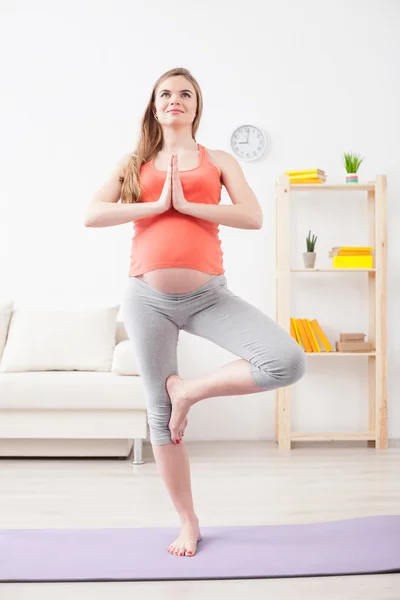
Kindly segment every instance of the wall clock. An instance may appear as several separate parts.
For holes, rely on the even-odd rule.
[[[267,136],[260,127],[253,125],[241,125],[233,131],[231,138],[231,147],[235,155],[242,161],[251,161],[256,160],[262,156],[267,147]]]

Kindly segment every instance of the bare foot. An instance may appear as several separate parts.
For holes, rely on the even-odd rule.
[[[169,428],[171,432],[171,438],[174,444],[182,439],[187,422],[187,415],[190,409],[191,404],[186,391],[184,379],[172,374],[166,381],[166,386],[172,405],[172,412],[169,424]]]
[[[197,542],[201,541],[202,537],[200,533],[199,525],[198,521],[192,521],[182,524],[181,532],[179,536],[168,548],[168,552],[177,556],[194,556],[196,552]]]
[[[185,430],[188,424],[188,418],[186,417],[181,430],[181,437],[185,436],[184,435]]]

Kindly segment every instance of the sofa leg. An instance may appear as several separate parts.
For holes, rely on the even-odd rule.
[[[136,438],[135,440],[134,438],[133,459],[133,464],[137,465],[144,464],[144,461],[142,456],[143,446],[143,440],[140,438]]]

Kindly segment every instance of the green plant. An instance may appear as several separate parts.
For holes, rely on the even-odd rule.
[[[311,231],[309,231],[309,234],[307,238],[306,239],[307,252],[314,252],[317,239],[317,238],[314,234],[311,238]]]
[[[354,154],[350,152],[351,153],[344,153],[343,158],[344,165],[347,172],[348,173],[356,173],[364,158],[360,158],[360,156]]]

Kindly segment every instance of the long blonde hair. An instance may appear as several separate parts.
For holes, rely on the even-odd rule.
[[[183,76],[192,83],[195,89],[197,100],[197,105],[196,116],[192,125],[192,136],[194,140],[199,126],[203,108],[203,101],[200,86],[190,72],[184,68],[174,68],[161,75],[155,84],[152,91],[150,99],[142,117],[140,134],[136,149],[132,153],[118,180],[122,183],[121,190],[121,203],[128,203],[140,202],[141,194],[142,190],[140,184],[139,176],[141,166],[150,160],[162,149],[163,141],[163,136],[162,127],[155,117],[153,111],[156,91],[158,87],[165,79],[175,76]]]

